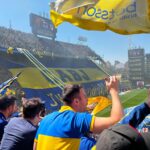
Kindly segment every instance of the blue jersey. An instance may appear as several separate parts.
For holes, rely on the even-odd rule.
[[[86,136],[83,136],[81,139],[80,146],[79,150],[91,150],[92,147],[96,144],[96,140],[94,138]]]
[[[147,132],[149,131],[150,133],[150,109],[146,103],[143,103],[143,104],[133,107],[132,107],[125,109],[125,117],[118,123],[123,124],[129,124],[134,127],[138,129],[141,132]]]
[[[62,106],[60,110],[61,111],[54,112],[46,116],[41,122],[39,127],[35,138],[35,142],[37,142],[37,150],[44,150],[49,149],[53,150],[56,149],[71,150],[75,150],[79,149],[80,141],[80,139],[84,133],[89,132],[93,130],[94,119],[95,117],[88,113],[84,113],[74,112],[71,107],[67,106]]]

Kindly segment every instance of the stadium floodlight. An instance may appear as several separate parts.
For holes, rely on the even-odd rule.
[[[83,36],[79,36],[78,39],[78,41],[85,42],[87,42],[87,38]]]

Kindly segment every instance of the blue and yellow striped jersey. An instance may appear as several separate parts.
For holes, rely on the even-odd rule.
[[[67,106],[62,106],[60,110],[51,114],[47,115],[41,122],[35,138],[35,142],[37,142],[37,150],[78,150],[79,148],[80,140],[81,136],[85,133],[93,130],[94,119],[95,117],[90,114],[86,112],[84,113],[74,112],[71,107]]]

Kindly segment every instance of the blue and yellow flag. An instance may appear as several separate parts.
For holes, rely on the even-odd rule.
[[[145,33],[149,33],[150,31],[150,0],[83,0],[56,0],[56,2],[55,3],[51,3],[51,10],[50,12],[52,21],[56,27],[59,25],[64,21],[69,22],[74,25],[87,30],[99,30],[101,31],[110,30],[120,34],[124,34]]]
[[[4,82],[0,84],[0,95],[5,95],[3,94],[9,95],[10,94],[14,94],[14,91],[9,89],[8,89],[13,82],[18,78],[21,73],[20,71],[19,73],[18,73],[13,77]]]
[[[37,56],[40,63],[40,65],[34,66],[29,59],[22,54],[18,52],[14,52],[13,55],[8,55],[5,48],[4,52],[0,50],[0,67],[3,68],[13,75],[14,77],[10,79],[7,83],[0,87],[9,87],[12,80],[16,78],[19,85],[18,89],[24,92],[27,98],[38,97],[42,99],[45,103],[46,109],[49,111],[54,111],[58,110],[63,103],[61,99],[62,91],[62,84],[81,84],[86,91],[88,97],[95,97],[99,95],[103,96],[107,95],[107,92],[104,79],[107,75],[93,63],[90,59],[86,58],[72,58],[68,57],[46,56],[40,57],[35,54],[34,61]],[[22,72],[20,77],[18,72]],[[10,94],[10,91],[6,92]],[[56,80],[59,81],[60,82],[56,82]]]

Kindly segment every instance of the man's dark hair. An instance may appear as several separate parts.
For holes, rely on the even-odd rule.
[[[37,114],[41,113],[39,114],[42,114],[42,118],[44,116],[45,112],[45,106],[43,102],[42,102],[40,98],[32,98],[28,100],[23,104],[23,117],[26,118],[34,118]]]
[[[8,96],[6,95],[2,96],[0,98],[0,110],[4,111],[5,110],[10,106],[15,104],[16,98],[15,96],[9,95]]]
[[[77,84],[73,85],[69,84],[71,85],[66,85],[64,88],[62,95],[62,99],[65,103],[70,104],[72,103],[73,99],[77,97],[80,91],[80,89],[84,88],[82,86]]]

